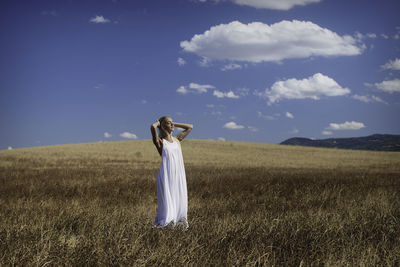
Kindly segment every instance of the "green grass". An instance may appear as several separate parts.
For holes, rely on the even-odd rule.
[[[160,164],[160,158],[150,140],[69,145],[0,151],[0,265],[201,265],[248,265],[291,266],[296,265],[361,266],[399,266],[400,251],[400,153],[356,151],[294,147],[252,143],[187,140],[182,143],[187,176],[189,200],[189,230],[173,229],[155,229],[151,228],[156,212],[156,189],[155,180]]]

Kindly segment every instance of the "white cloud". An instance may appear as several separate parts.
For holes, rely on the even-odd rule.
[[[329,127],[325,128],[328,130],[358,130],[365,127],[364,123],[360,122],[350,121],[352,122],[347,121],[344,123],[339,124],[337,123],[331,123],[330,122]]]
[[[374,33],[361,34],[360,32],[356,32],[355,34],[355,38],[360,41],[363,39],[368,38],[373,39],[377,38],[377,35]]]
[[[387,70],[400,70],[400,60],[399,58],[395,58],[397,59],[391,60],[385,64],[381,66],[382,69]]]
[[[395,40],[399,40],[400,38],[400,26],[396,26],[395,28],[397,32],[393,37]]]
[[[186,94],[190,92],[186,89],[186,87],[185,86],[181,86],[175,91],[181,94]]]
[[[199,93],[203,93],[207,92],[208,89],[211,89],[216,88],[214,86],[210,85],[202,85],[194,83],[190,83],[189,85],[189,89],[191,89]]]
[[[232,121],[227,123],[222,127],[224,128],[236,130],[243,129],[244,127],[243,125],[239,125]]]
[[[256,8],[270,9],[279,10],[288,10],[298,5],[300,6],[304,6],[308,4],[321,2],[320,1],[322,0],[268,0],[232,0],[235,4],[249,6]]]
[[[120,134],[121,137],[129,139],[136,139],[138,138],[135,134],[127,132],[124,132]]]
[[[374,84],[365,82],[364,85],[368,87],[374,87]]]
[[[98,24],[101,23],[109,23],[110,21],[110,20],[105,18],[102,16],[100,16],[96,15],[96,16],[90,19],[90,22]]]
[[[190,83],[189,86],[181,86],[175,91],[181,94],[194,93],[199,93],[197,94],[206,93],[208,89],[212,89],[215,88],[214,86],[210,85],[202,85],[194,83]]]
[[[143,104],[147,104],[147,100],[143,100],[145,99],[141,100],[142,105]]]
[[[305,58],[313,56],[348,56],[361,54],[365,45],[359,45],[356,39],[348,35],[341,36],[334,32],[311,22],[294,20],[292,21],[283,21],[269,25],[259,22],[244,24],[238,21],[234,21],[228,24],[222,24],[212,27],[202,34],[195,34],[190,41],[182,41],[180,44],[184,51],[194,53],[208,60],[225,60],[255,62],[279,62],[285,59],[300,58]]]
[[[322,135],[331,135],[334,133],[332,131],[324,130],[323,132],[322,130]]]
[[[185,86],[181,86],[175,91],[181,94],[186,94],[190,92],[186,89],[186,87]]]
[[[273,120],[280,116],[280,114],[279,113],[272,115],[268,115],[261,113],[263,112],[258,111],[257,113],[259,118],[261,118],[269,120]]]
[[[295,128],[289,133],[294,134],[300,133],[299,132],[299,130],[297,128]]]
[[[209,108],[213,108],[216,106],[213,104],[206,104],[206,107]]]
[[[387,104],[387,102],[386,102],[382,99],[381,98],[374,95],[371,96],[367,95],[358,95],[356,94],[352,96],[352,98],[358,100],[362,102],[368,103],[373,102],[377,102]]]
[[[364,35],[359,32],[356,32],[355,34],[355,38],[359,41],[361,41],[364,37]]]
[[[186,63],[186,62],[183,58],[179,57],[177,60],[178,65],[181,66],[185,65]]]
[[[105,131],[104,136],[105,138],[109,138],[113,136],[109,133],[107,131],[106,133]]]
[[[247,96],[249,93],[250,89],[248,88],[240,88],[236,90],[239,95],[243,96]]]
[[[221,141],[226,141],[226,139],[222,137],[218,137],[218,139],[216,140]]]
[[[304,6],[313,3],[317,3],[323,0],[228,0],[238,5],[254,7],[255,8],[263,9],[284,10],[288,10],[296,6]],[[225,0],[208,0],[211,2],[215,2],[215,3],[227,1]],[[203,3],[208,1],[206,0],[190,0],[193,1],[197,2],[201,2]]]
[[[11,150],[14,149],[10,146],[9,145],[7,149],[9,150]]]
[[[222,68],[221,69],[222,71],[235,70],[244,68],[242,66],[242,65],[234,63],[231,63],[226,65]]]
[[[262,93],[257,93],[260,97],[268,98],[268,103],[269,105],[282,99],[303,99],[308,98],[316,100],[320,99],[321,96],[328,96],[328,97],[345,95],[350,93],[350,90],[347,88],[342,88],[336,81],[331,78],[320,73],[317,73],[312,76],[306,79],[298,80],[294,78],[283,81],[279,81],[274,83],[271,88]]]
[[[258,130],[258,128],[252,126],[248,126],[248,129],[253,132],[257,132]]]
[[[381,34],[382,38],[387,39],[389,38],[389,36],[385,34]]]
[[[213,95],[217,97],[218,98],[235,98],[235,99],[239,98],[239,96],[234,94],[233,91],[226,92],[222,92],[217,90],[214,90]]]
[[[388,103],[379,97],[372,95],[371,97],[372,101],[374,101],[379,102],[384,104],[388,104]]]
[[[286,112],[286,114],[285,114],[287,118],[293,119],[294,118],[293,114],[289,113],[291,112]]]
[[[393,79],[395,80],[390,80],[384,81],[380,83],[375,83],[375,85],[378,89],[389,93],[400,92],[400,79]]]
[[[97,89],[101,89],[105,87],[105,85],[100,83],[95,85],[94,86],[93,88]]]
[[[202,67],[209,67],[211,64],[211,60],[209,58],[205,57],[204,56],[201,60],[200,62],[199,60],[199,65]]]
[[[358,95],[356,94],[352,96],[352,98],[358,100],[362,102],[368,103],[371,102],[371,98],[366,95]]]

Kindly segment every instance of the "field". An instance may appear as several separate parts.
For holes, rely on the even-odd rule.
[[[189,229],[152,229],[157,204],[155,179],[160,165],[160,158],[150,140],[142,140],[53,146],[0,151],[0,265],[40,266],[49,265],[171,265],[223,266],[230,265],[305,266],[399,266],[400,259],[400,152],[374,152],[296,147],[254,143],[195,140],[187,140],[182,143],[187,176],[189,200]]]

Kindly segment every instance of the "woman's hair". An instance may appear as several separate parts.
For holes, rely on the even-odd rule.
[[[163,116],[158,120],[160,124],[158,127],[159,133],[159,135],[161,139],[165,137],[166,135],[165,131],[163,130],[161,126],[163,123],[165,119],[170,118],[172,117],[169,116]]]

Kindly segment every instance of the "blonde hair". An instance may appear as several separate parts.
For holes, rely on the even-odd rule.
[[[171,118],[170,116],[163,116],[158,120],[160,124],[160,125],[158,126],[159,136],[162,140],[166,135],[167,137],[167,134],[161,126],[162,126],[162,123],[166,120],[164,119]]]

